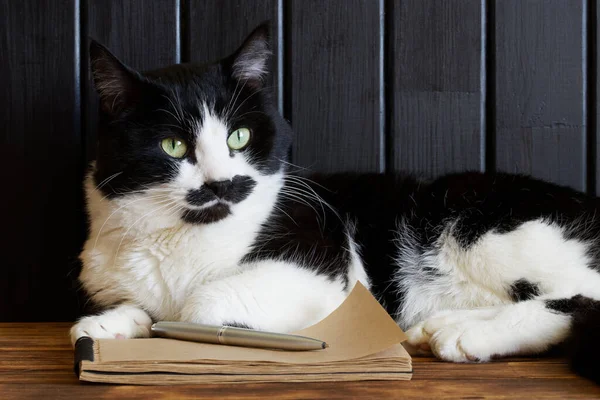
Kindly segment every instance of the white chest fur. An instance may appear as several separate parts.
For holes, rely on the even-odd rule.
[[[133,303],[145,309],[155,318],[176,319],[189,292],[194,288],[207,282],[239,273],[239,260],[249,251],[262,224],[269,215],[281,184],[281,176],[275,175],[258,180],[257,189],[244,201],[232,207],[232,215],[217,223],[196,226],[182,223],[176,213],[178,206],[163,199],[134,196],[112,200],[104,199],[94,186],[90,178],[87,183],[88,205],[91,226],[89,238],[81,255],[83,268],[80,279],[87,292],[100,304],[108,305],[123,301]]]

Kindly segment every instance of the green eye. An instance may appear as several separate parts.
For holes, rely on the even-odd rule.
[[[161,147],[165,153],[174,158],[181,158],[185,155],[187,151],[187,147],[185,143],[177,138],[166,138],[168,139],[163,139],[161,143]]]
[[[227,144],[230,149],[235,150],[239,150],[243,148],[248,144],[250,137],[250,130],[246,128],[241,128],[232,132],[229,136],[227,140]]]

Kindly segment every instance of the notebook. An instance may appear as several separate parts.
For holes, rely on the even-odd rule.
[[[404,333],[364,286],[358,282],[347,299],[327,317],[315,325],[295,333],[299,335],[320,339],[328,343],[329,348],[312,351],[284,351],[200,343],[160,338],[130,339],[125,340],[80,338],[75,347],[75,371],[81,381],[126,384],[178,384],[270,382],[318,382],[380,380],[409,380],[412,376],[411,358],[402,345],[406,337]]]

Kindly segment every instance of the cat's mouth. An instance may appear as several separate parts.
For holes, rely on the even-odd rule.
[[[230,206],[226,202],[217,201],[214,205],[202,208],[203,209],[187,209],[183,212],[181,217],[183,221],[192,224],[205,224],[217,222],[225,218],[231,214]]]
[[[243,176],[236,175],[232,179],[219,181],[215,181],[204,183],[200,188],[188,190],[186,197],[187,203],[193,208],[200,207],[213,206],[222,203],[236,204],[248,197],[256,185],[256,182],[250,176]]]
[[[240,202],[247,198],[254,189],[256,183],[250,176],[235,176],[230,180],[211,182],[203,184],[200,188],[189,190],[186,196],[186,201],[188,205],[182,215],[182,219],[186,222],[194,224],[203,224],[216,222],[225,218],[231,214],[231,206]]]

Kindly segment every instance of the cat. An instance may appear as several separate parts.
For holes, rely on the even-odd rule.
[[[443,360],[458,362],[483,362],[506,355],[540,353],[561,344],[568,343],[576,371],[599,382],[600,378],[592,363],[600,354],[595,336],[600,324],[600,198],[518,174],[463,172],[428,180],[407,174],[294,174],[288,159],[292,138],[291,127],[277,111],[268,86],[270,61],[269,28],[265,23],[254,30],[233,54],[210,65],[180,64],[142,73],[129,68],[96,41],[90,44],[91,70],[100,101],[97,156],[85,180],[90,232],[80,257],[84,266],[78,279],[92,301],[105,311],[79,319],[70,330],[73,343],[80,337],[107,338],[147,337],[153,320],[172,320],[240,326],[269,331],[292,332],[318,322],[341,304],[358,281],[367,287],[406,332],[413,351],[430,351]]]

